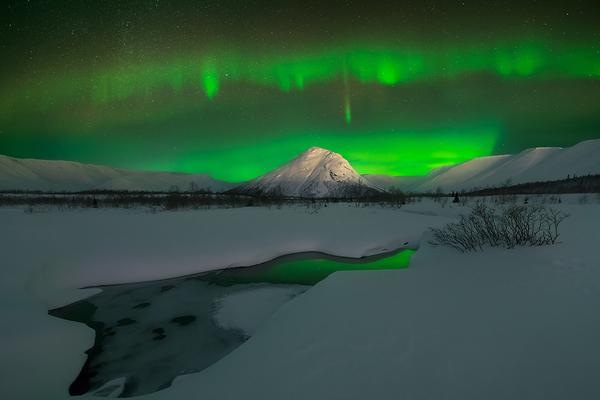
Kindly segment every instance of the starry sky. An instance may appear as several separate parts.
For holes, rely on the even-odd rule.
[[[361,174],[422,175],[431,169],[484,155],[513,153],[532,146],[565,146],[600,136],[600,7],[599,1],[356,1],[146,0],[116,1],[67,0],[8,0],[0,4],[0,154],[18,157],[73,160],[135,169],[203,172],[227,181],[242,181],[265,173],[314,145],[342,153]]]

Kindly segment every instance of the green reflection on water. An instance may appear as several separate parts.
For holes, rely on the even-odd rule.
[[[336,271],[369,270],[387,270],[408,268],[411,257],[416,251],[407,249],[388,256],[381,257],[377,256],[361,259],[340,258],[323,256],[316,258],[293,260],[275,260],[258,266],[223,270],[216,274],[211,273],[206,276],[210,281],[220,284],[233,284],[263,282],[287,284],[299,284],[312,285],[317,283]]]

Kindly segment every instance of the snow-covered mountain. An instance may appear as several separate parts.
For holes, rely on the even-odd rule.
[[[31,190],[52,191],[115,190],[169,191],[176,187],[180,190],[209,189],[215,192],[231,191],[237,193],[298,197],[358,197],[373,194],[393,188],[415,192],[433,192],[439,189],[445,192],[478,189],[538,181],[558,180],[577,175],[600,174],[600,139],[583,141],[569,148],[543,147],[525,150],[515,155],[499,155],[475,158],[459,164],[437,168],[424,176],[359,175],[341,155],[322,148],[312,147],[291,161],[269,173],[238,185],[216,180],[205,174],[190,174],[166,172],[146,172],[125,170],[105,166],[66,161],[20,159],[0,155],[0,190]]]
[[[233,184],[216,180],[205,174],[190,174],[166,172],[148,172],[124,170],[105,166],[66,161],[43,160],[14,158],[0,155],[0,190],[30,190],[53,191],[112,190],[168,191],[177,188],[183,191],[189,190],[193,187],[197,189],[209,189],[215,192],[221,192],[229,189],[235,185]]]
[[[351,166],[348,161],[338,154],[319,147],[312,147],[298,156],[294,159],[271,172],[237,186],[231,192],[249,194],[275,196],[320,198],[325,197],[357,197],[380,193],[381,189],[357,173]]]
[[[512,184],[563,179],[576,175],[600,174],[600,139],[582,141],[574,146],[568,148],[552,147],[544,147],[528,149],[514,155],[500,155],[476,158],[456,165],[437,168],[431,171],[428,175],[421,177],[397,177],[381,175],[368,175],[364,177],[383,188],[396,187],[406,191],[425,192],[432,192],[439,189],[445,192],[450,191],[470,190]]]

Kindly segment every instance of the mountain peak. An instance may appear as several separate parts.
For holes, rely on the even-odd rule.
[[[357,173],[351,166],[348,161],[339,154],[319,147],[311,147],[292,160],[271,172],[236,187],[233,191],[243,193],[273,196],[298,197],[358,197],[376,193],[380,190]]]
[[[309,148],[303,152],[299,154],[296,158],[300,158],[304,159],[309,158],[321,158],[326,157],[331,154],[332,155],[342,157],[342,156],[329,150],[320,147],[314,146]]]
[[[303,153],[304,154],[308,153],[312,154],[325,153],[331,153],[331,151],[317,146],[312,146]]]

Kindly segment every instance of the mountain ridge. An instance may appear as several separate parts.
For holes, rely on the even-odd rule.
[[[500,186],[508,184],[516,184],[540,181],[549,181],[561,179],[575,175],[579,176],[600,173],[600,139],[593,139],[580,142],[570,147],[538,147],[527,149],[513,155],[496,155],[474,158],[455,165],[441,167],[431,170],[427,175],[406,180],[409,177],[380,175],[365,175],[366,178],[388,189],[392,187],[407,191],[417,192],[454,191],[473,190]]]
[[[119,190],[142,191],[168,191],[177,187],[178,190],[189,190],[192,185],[197,189],[207,189],[213,191],[224,191],[236,185],[230,183],[216,180],[206,174],[191,174],[172,172],[137,171],[110,167],[102,165],[81,163],[74,161],[54,160],[24,159],[0,155],[0,190],[51,191]]]
[[[272,196],[318,198],[328,197],[360,197],[379,194],[383,191],[374,184],[365,179],[354,170],[348,161],[339,154],[319,147],[311,147],[293,159],[272,171],[249,181],[243,183],[231,190],[232,193]]]
[[[348,161],[339,154],[319,147],[312,147],[274,170],[254,179],[237,184],[216,180],[206,174],[191,174],[175,172],[151,172],[137,171],[71,161],[24,159],[0,155],[0,190],[53,191],[115,190],[120,191],[162,191],[207,189],[217,193],[226,192],[242,194],[295,197],[357,197],[374,195],[393,188],[409,192],[466,191],[523,183],[559,180],[575,175],[600,174],[600,139],[585,140],[570,147],[539,147],[527,149],[513,155],[496,155],[474,158],[458,164],[436,168],[424,176],[359,175],[352,167]]]

